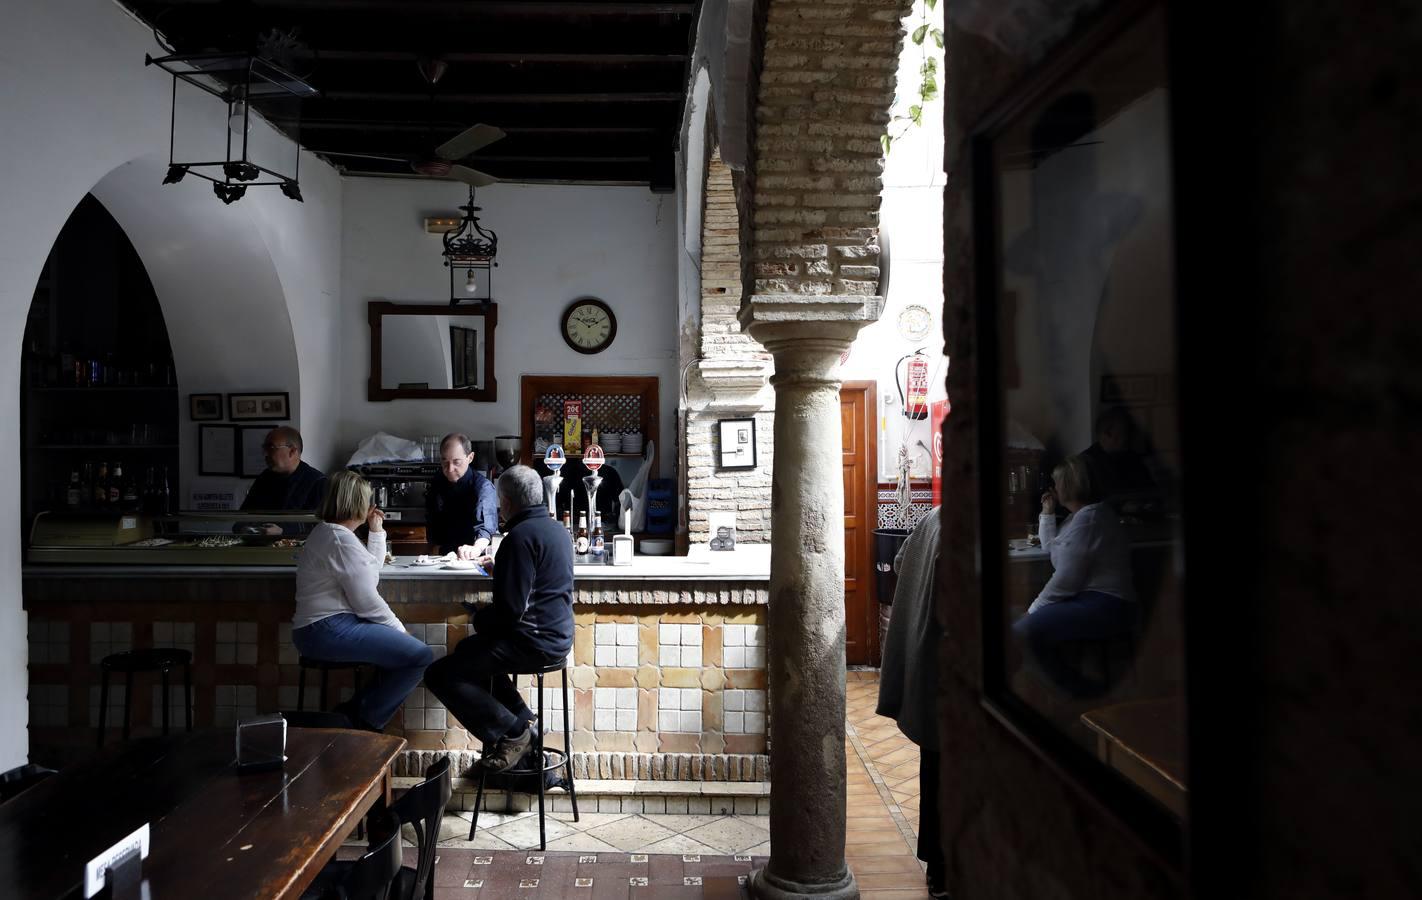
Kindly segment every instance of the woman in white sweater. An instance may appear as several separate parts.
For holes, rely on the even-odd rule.
[[[1110,686],[1089,676],[1062,655],[1062,644],[1116,638],[1131,634],[1135,617],[1129,544],[1113,508],[1097,500],[1089,466],[1081,456],[1070,456],[1054,469],[1055,493],[1043,494],[1038,535],[1052,562],[1054,574],[1013,629],[1025,645],[1029,658],[1053,683],[1076,697],[1098,696]],[[1071,513],[1058,530],[1055,513],[1058,502]]]
[[[376,590],[385,555],[385,537],[382,512],[371,504],[371,486],[358,474],[343,470],[331,476],[318,515],[324,521],[309,534],[298,562],[292,640],[303,657],[336,662],[364,662],[379,667],[381,677],[336,708],[358,727],[381,731],[418,683],[434,658],[429,645],[410,635]],[[364,522],[370,527],[366,543],[363,547],[353,530]]]

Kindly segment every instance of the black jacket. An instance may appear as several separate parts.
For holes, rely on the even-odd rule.
[[[290,475],[283,475],[268,469],[259,474],[251,486],[241,506],[242,511],[270,511],[287,510],[312,512],[318,507],[323,497],[327,479],[321,471],[302,461]]]
[[[498,502],[495,486],[485,477],[470,467],[458,481],[451,483],[442,475],[435,475],[426,494],[427,540],[442,552],[456,551],[459,546],[473,544],[477,538],[491,538],[498,530]]]
[[[573,600],[573,557],[571,545],[564,528],[548,516],[546,507],[540,505],[521,510],[507,524],[507,532],[499,548],[493,572],[493,602],[475,614],[473,624],[478,633],[507,641],[524,650],[545,655],[550,661],[566,656],[572,646],[574,629]]]

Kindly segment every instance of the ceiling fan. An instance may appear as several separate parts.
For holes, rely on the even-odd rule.
[[[399,157],[329,151],[321,151],[325,156],[407,163],[415,173],[431,177],[453,179],[478,187],[495,183],[499,180],[494,176],[460,164],[457,161],[480,149],[505,137],[505,132],[497,127],[481,123],[468,128],[436,147],[432,154],[410,157]],[[430,101],[433,106],[436,86],[448,68],[444,60],[425,58],[417,62],[418,69],[430,90]]]

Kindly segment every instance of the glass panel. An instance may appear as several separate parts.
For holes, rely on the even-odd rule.
[[[1171,174],[1163,15],[1157,9],[1118,32],[1014,115],[992,142],[1003,423],[1002,498],[1007,684],[1015,695],[1078,744],[1180,817],[1185,810],[1182,613],[1183,554],[1180,533]]]
[[[381,318],[381,387],[385,389],[440,389],[451,390],[480,389],[484,388],[485,320],[482,315],[411,315],[387,314]]]

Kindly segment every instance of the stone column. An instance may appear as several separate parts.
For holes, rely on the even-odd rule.
[[[773,355],[776,404],[772,499],[772,545],[767,659],[772,737],[771,766],[771,855],[768,865],[752,874],[751,894],[769,900],[810,897],[851,900],[860,894],[845,861],[846,796],[845,763],[845,642],[842,453],[838,361],[861,327],[879,318],[883,298],[870,296],[755,295],[740,311],[741,325]]]

